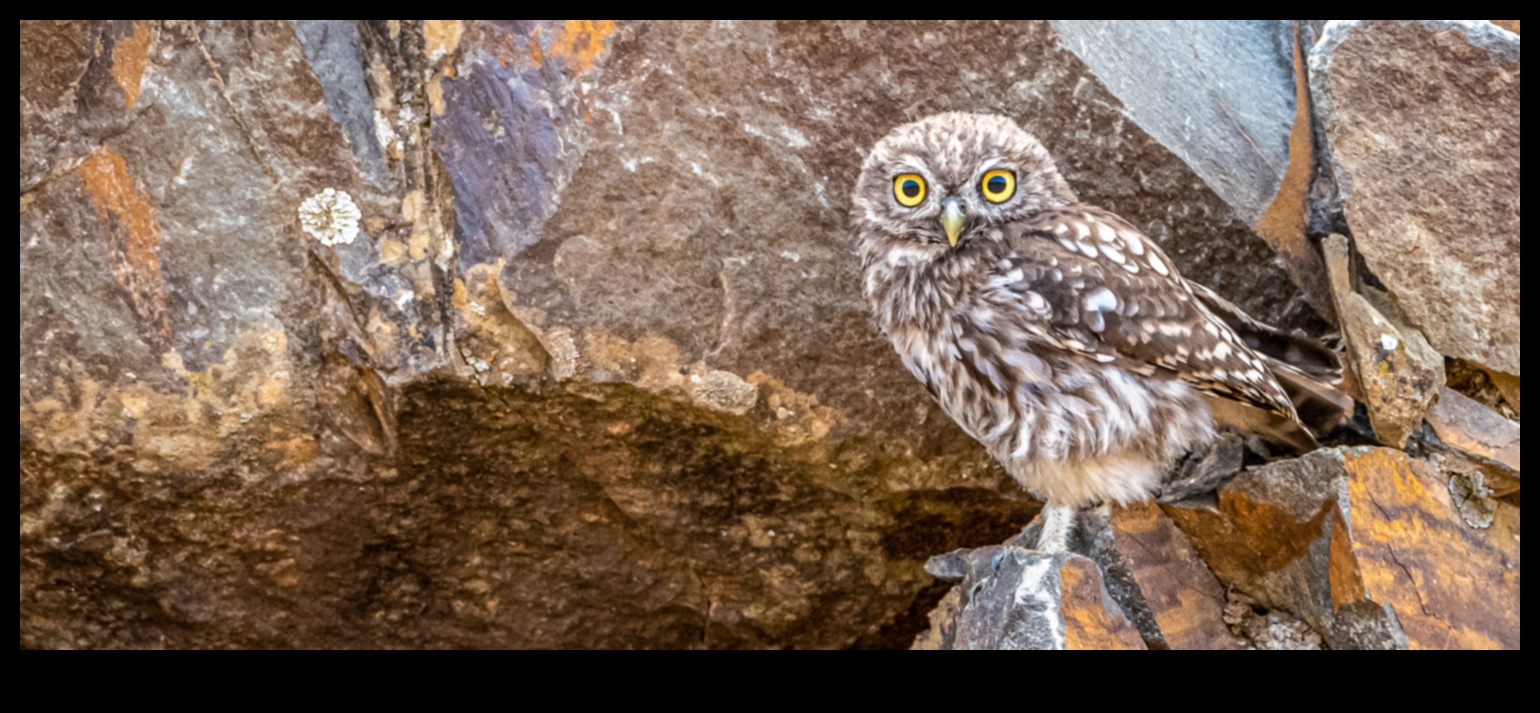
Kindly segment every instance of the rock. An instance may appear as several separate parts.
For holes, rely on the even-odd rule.
[[[1520,376],[1520,149],[1520,38],[1485,21],[1332,21],[1311,54],[1311,85],[1330,146],[1332,164],[1355,245],[1374,274],[1383,282],[1438,352]]]
[[[1493,23],[1516,34],[1520,34],[1520,26],[1521,20],[1492,20]]]
[[[1160,502],[1173,502],[1210,493],[1241,471],[1244,466],[1246,446],[1245,439],[1236,434],[1226,434],[1217,439],[1208,450],[1200,455],[1190,456],[1181,462],[1178,470],[1167,477],[1157,497]]]
[[[1492,504],[1490,526],[1482,529],[1466,524],[1461,504],[1452,497],[1449,476],[1400,452],[1371,448],[1348,448],[1325,451],[1247,471],[1221,488],[1213,504],[1181,503],[1164,506],[1221,582],[1268,610],[1291,612],[1324,638],[1329,648],[1519,648],[1519,508],[1503,503]]]
[[[1079,538],[1088,545],[1092,557],[1101,567],[1113,597],[1136,625],[1143,639],[1153,648],[1181,650],[1232,650],[1240,647],[1223,620],[1227,593],[1197,554],[1187,538],[1156,504],[1148,502],[1113,508],[1103,508],[1081,515]]]
[[[1197,67],[1238,79],[1213,94],[1246,117],[1241,129],[1214,129],[1224,114],[1202,106],[1206,134],[1258,140],[1228,184],[1223,153],[1168,148],[1152,127],[1194,106],[1185,95],[1134,97],[1139,123],[1109,84],[1127,85],[1128,60],[1102,64],[1106,83],[1050,23],[616,23],[605,21],[130,22],[22,23],[20,368],[21,636],[22,647],[403,647],[818,648],[907,645],[939,592],[920,566],[933,553],[1004,539],[1038,510],[979,449],[934,408],[869,324],[843,219],[863,151],[895,124],[947,109],[1008,112],[1043,137],[1082,196],[1122,213],[1161,242],[1184,271],[1266,320],[1284,317],[1296,292],[1252,227],[1287,148],[1294,74],[1263,24],[1236,26],[1214,49],[1250,47],[1236,68],[1208,50]],[[1094,579],[1076,563],[1054,575],[1077,593]],[[1117,48],[1079,48],[1098,63]]]
[[[1449,359],[1447,387],[1516,422],[1520,420],[1519,400],[1520,379],[1516,377],[1480,367],[1464,360]]]
[[[1486,486],[1495,491],[1497,498],[1518,492],[1521,467],[1520,426],[1477,402],[1449,389],[1444,389],[1436,406],[1428,416],[1427,422],[1438,439],[1438,444],[1460,456],[1456,462],[1474,466],[1478,471],[1471,471],[1469,467],[1459,469],[1468,474],[1479,471]]]
[[[1052,23],[1062,42],[1090,67],[1100,81],[1123,103],[1128,118],[1178,156],[1269,245],[1312,307],[1332,322],[1332,305],[1319,252],[1305,236],[1309,189],[1315,161],[1303,49],[1298,44],[1295,20],[1214,21],[1196,20],[1119,21],[1111,20],[1057,20]]]
[[[1397,448],[1404,447],[1409,436],[1421,428],[1424,417],[1437,399],[1446,379],[1442,357],[1435,353],[1420,332],[1409,327],[1397,326],[1353,288],[1350,248],[1346,238],[1334,234],[1322,243],[1330,271],[1333,293],[1352,370],[1362,399],[1367,405],[1371,424],[1379,443]]]
[[[961,581],[932,616],[932,628],[916,641],[915,650],[1141,650],[1146,648],[1137,631],[1103,585],[1101,571],[1095,561],[1073,554],[1047,555],[1012,545],[952,553],[927,566],[935,573],[964,573]]]
[[[1516,416],[1520,414],[1521,404],[1521,382],[1519,377],[1493,371],[1487,373],[1504,401],[1513,411]]]
[[[1224,609],[1224,620],[1234,633],[1243,640],[1249,649],[1269,651],[1276,650],[1321,650],[1325,647],[1322,637],[1303,622],[1285,612],[1264,610],[1247,597],[1233,591]]]
[[[926,571],[941,579],[960,582],[930,615],[931,629],[916,641],[915,649],[1077,648],[1054,637],[1060,622],[1076,621],[1083,640],[1099,641],[1111,648],[1229,650],[1241,647],[1225,619],[1226,593],[1183,534],[1156,504],[1149,502],[1117,507],[1103,507],[1080,513],[1070,545],[1074,555],[1048,556],[1031,551],[1041,531],[1038,521],[1002,546],[960,551],[930,560]],[[1045,574],[1049,563],[1056,567],[1072,562],[1090,562],[1076,578],[1094,573],[1104,593],[1094,598],[1088,584],[1078,599]],[[1133,648],[1125,623],[1141,644]],[[1033,592],[1029,602],[1011,592]]]

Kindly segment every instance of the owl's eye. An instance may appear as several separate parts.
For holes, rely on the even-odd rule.
[[[894,194],[897,201],[905,207],[916,207],[924,200],[926,192],[926,185],[924,179],[916,174],[902,174],[894,179]]]
[[[981,183],[981,189],[984,196],[989,202],[998,204],[1007,201],[1014,195],[1016,188],[1016,179],[1013,172],[1006,170],[992,170],[985,174]]]

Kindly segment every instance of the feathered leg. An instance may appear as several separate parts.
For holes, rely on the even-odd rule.
[[[1067,552],[1069,538],[1075,526],[1077,508],[1049,503],[1042,510],[1042,528],[1036,548],[1041,552],[1051,554]]]

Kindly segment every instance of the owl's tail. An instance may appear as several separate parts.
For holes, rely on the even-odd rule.
[[[1200,301],[1231,328],[1251,349],[1261,355],[1291,400],[1299,419],[1296,423],[1284,417],[1260,412],[1256,414],[1230,414],[1231,409],[1216,409],[1216,416],[1223,421],[1241,421],[1233,424],[1251,430],[1275,442],[1286,444],[1303,451],[1316,448],[1315,434],[1329,434],[1351,419],[1355,411],[1355,401],[1336,387],[1342,383],[1342,366],[1337,353],[1315,340],[1304,335],[1286,332],[1252,318],[1239,308],[1202,285],[1190,283]]]
[[[1319,434],[1330,434],[1352,418],[1355,410],[1355,401],[1335,387],[1342,380],[1338,370],[1335,380],[1330,382],[1324,381],[1300,368],[1267,355],[1265,360],[1279,383],[1288,394],[1302,423]]]

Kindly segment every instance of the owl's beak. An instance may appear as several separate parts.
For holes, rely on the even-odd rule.
[[[966,224],[966,217],[962,208],[963,202],[959,199],[954,198],[944,201],[944,209],[940,218],[940,222],[952,247],[956,246],[960,235]]]

